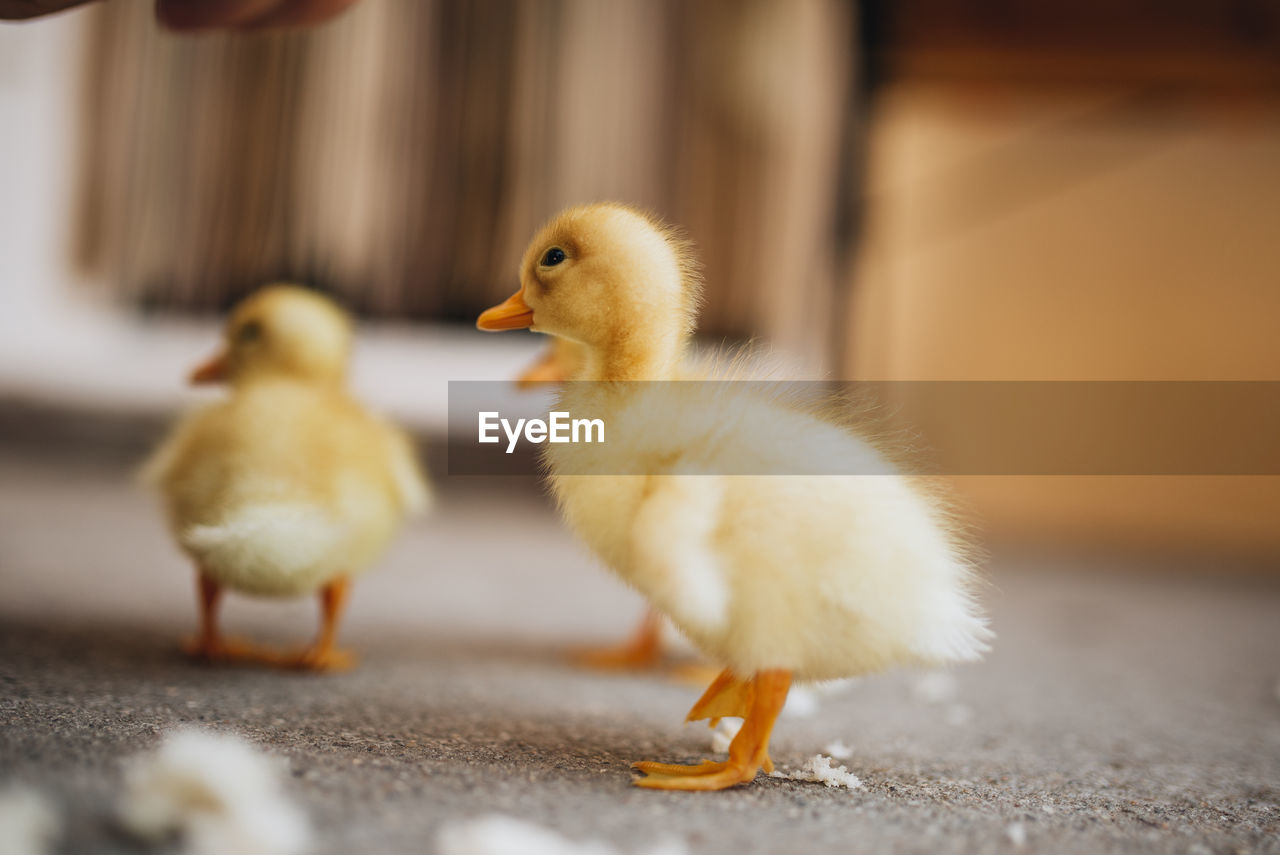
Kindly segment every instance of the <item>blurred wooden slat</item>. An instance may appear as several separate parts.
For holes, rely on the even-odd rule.
[[[709,293],[702,329],[715,335],[760,336],[819,365],[830,350],[831,326],[824,321],[838,284],[834,271],[841,243],[833,223],[848,155],[839,148],[854,101],[851,80],[854,33],[848,5],[837,0],[708,0],[692,4],[671,0],[427,0],[411,3],[365,0],[333,24],[305,33],[177,38],[155,30],[144,3],[115,3],[96,8],[88,75],[80,258],[128,299],[167,310],[221,308],[266,279],[285,277],[310,280],[368,314],[467,320],[512,290],[520,252],[536,225],[565,205],[611,198],[640,205],[686,227],[705,259]]]

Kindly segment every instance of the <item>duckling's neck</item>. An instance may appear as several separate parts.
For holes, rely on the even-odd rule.
[[[632,335],[617,339],[606,346],[588,348],[583,379],[599,381],[659,381],[673,379],[683,354],[685,344],[684,337],[679,335],[657,338]]]

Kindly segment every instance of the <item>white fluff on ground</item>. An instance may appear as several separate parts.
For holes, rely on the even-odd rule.
[[[820,710],[820,704],[817,692],[809,686],[793,686],[789,693],[781,713],[782,717],[795,718],[811,718]]]
[[[919,701],[930,704],[941,704],[951,700],[956,696],[958,686],[956,678],[950,673],[942,671],[934,671],[922,675],[917,678],[912,688],[913,696]]]
[[[842,760],[850,758],[853,753],[853,749],[842,741],[837,739],[827,745],[824,751],[836,759]]]
[[[716,753],[727,753],[731,743],[743,726],[743,720],[739,718],[722,718],[711,732],[711,750]]]
[[[50,852],[59,832],[59,821],[57,812],[49,800],[38,791],[16,784],[9,784],[0,794],[0,855],[45,855]]]
[[[282,764],[235,736],[188,730],[171,733],[156,752],[133,761],[126,774],[125,791],[120,807],[120,819],[126,828],[143,839],[157,840],[176,833],[183,839],[183,855],[297,855],[306,849],[311,835],[305,814],[288,799],[281,785]]]
[[[818,782],[832,788],[843,787],[850,789],[862,788],[862,781],[843,765],[836,767],[830,757],[819,754],[810,759],[799,771],[787,773],[779,770],[772,773],[771,777],[797,781]]]
[[[594,840],[582,842],[573,841],[552,830],[518,818],[503,815],[493,814],[446,825],[442,828],[437,837],[438,855],[620,855],[620,850],[606,843]],[[681,841],[669,840],[638,851],[636,855],[687,855],[688,850]]]

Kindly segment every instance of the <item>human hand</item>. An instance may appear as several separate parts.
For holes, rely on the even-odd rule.
[[[177,31],[194,31],[210,29],[259,29],[304,27],[316,25],[336,16],[354,4],[357,0],[156,0],[155,12],[157,20],[164,26]]]
[[[228,29],[245,30],[312,26],[334,18],[358,0],[156,0],[155,13],[157,20],[169,29],[186,32],[214,29]],[[88,0],[0,0],[0,19],[24,19],[38,17],[80,5]]]

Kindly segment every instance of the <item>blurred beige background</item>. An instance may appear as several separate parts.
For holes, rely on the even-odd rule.
[[[1279,380],[1280,376],[1280,203],[1280,69],[1275,6],[1258,3],[1169,3],[1152,15],[1139,3],[1021,4],[910,2],[897,5],[901,36],[892,53],[897,80],[879,96],[872,123],[866,235],[861,250],[846,375],[876,380]],[[1011,536],[1104,539],[1173,550],[1192,544],[1247,552],[1280,548],[1280,479],[1272,477],[1160,477],[963,478],[956,484],[990,526]]]
[[[431,436],[442,432],[446,380],[512,377],[541,344],[535,336],[485,338],[469,331],[475,312],[511,291],[517,255],[535,224],[567,203],[615,197],[651,208],[687,229],[705,261],[709,293],[700,331],[708,343],[755,339],[805,376],[881,380],[1280,380],[1280,274],[1280,14],[1270,2],[1072,3],[944,2],[541,0],[364,0],[332,24],[302,33],[176,37],[153,26],[148,3],[108,3],[0,32],[0,107],[7,128],[1,272],[9,308],[0,322],[0,398],[65,411],[146,412],[159,420],[190,399],[177,379],[209,346],[218,311],[263,281],[292,277],[333,292],[367,318],[355,374],[361,394]],[[1273,555],[1280,546],[1280,480],[1272,477],[1022,477],[954,479],[969,514],[993,537]]]

